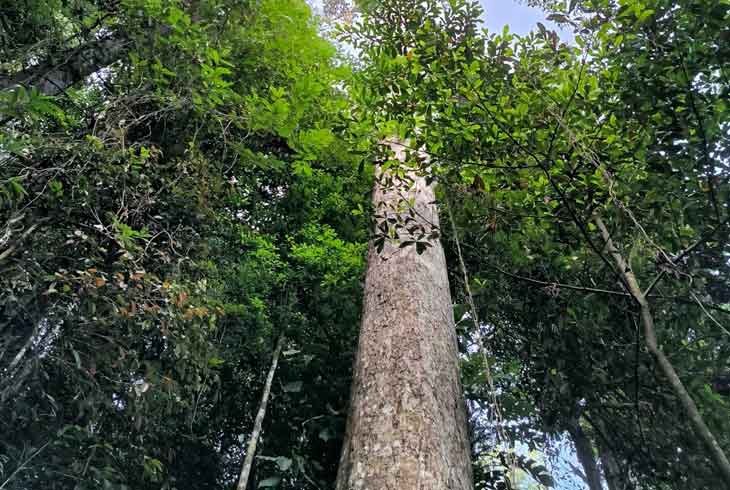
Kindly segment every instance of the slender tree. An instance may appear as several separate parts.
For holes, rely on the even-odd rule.
[[[382,219],[379,226],[391,239],[382,237],[370,246],[365,286],[363,319],[355,368],[348,425],[337,481],[338,490],[363,489],[445,489],[464,490],[473,488],[465,410],[459,378],[456,339],[444,252],[437,238],[428,245],[418,241],[412,246],[413,233],[423,235],[425,229],[438,229],[438,218],[433,189],[424,178],[411,175],[400,180],[387,171],[380,174],[374,188],[373,199]],[[393,142],[392,147],[398,160],[405,161],[403,148]],[[405,228],[392,225],[401,220],[408,223]]]
[[[716,438],[704,420],[696,404],[686,389],[669,359],[660,347],[655,332],[653,315],[645,295],[640,287],[631,267],[622,254],[614,244],[607,226],[600,217],[596,217],[595,222],[605,242],[607,251],[611,256],[624,279],[627,288],[640,307],[641,319],[647,348],[655,360],[662,373],[667,379],[671,388],[680,402],[694,430],[695,435],[704,445],[718,472],[722,477],[726,485],[730,485],[730,462]]]
[[[267,407],[270,396],[272,384],[285,338],[282,334],[278,340],[272,356],[272,360],[268,372],[256,417],[253,430],[249,438],[244,461],[239,478],[237,486],[237,490],[246,490],[256,450],[266,412]]]

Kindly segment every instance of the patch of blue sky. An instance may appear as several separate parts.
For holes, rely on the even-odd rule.
[[[520,35],[524,35],[537,28],[538,21],[551,30],[556,30],[563,41],[571,42],[573,38],[571,30],[559,27],[556,23],[547,20],[547,13],[538,7],[532,7],[523,2],[514,0],[480,0],[481,5],[484,10],[483,19],[485,27],[491,32],[501,32],[505,25],[509,26],[510,32]]]

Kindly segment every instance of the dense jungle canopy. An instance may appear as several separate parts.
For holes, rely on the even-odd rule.
[[[474,489],[700,490],[730,488],[730,170],[730,0],[534,0],[530,3],[575,36],[567,43],[542,23],[525,36],[484,30],[481,5],[471,0],[330,0],[310,5],[303,0],[1,0],[0,5],[0,489],[206,490],[236,488],[252,432],[258,442],[249,480],[238,489],[334,489],[344,441],[370,245],[377,252],[388,246],[427,255],[438,241],[444,246],[454,315]],[[380,172],[400,180],[423,179],[434,188],[440,226],[418,226],[412,203],[403,198],[394,216],[370,198]],[[254,430],[269,371],[273,380],[260,434]],[[385,141],[400,141],[402,158],[397,159]]]

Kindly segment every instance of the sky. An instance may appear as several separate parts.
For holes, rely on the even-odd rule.
[[[511,32],[521,35],[526,34],[537,27],[537,22],[541,22],[549,29],[555,29],[564,41],[569,41],[573,38],[572,33],[566,30],[560,30],[555,23],[546,20],[546,13],[539,8],[527,6],[523,0],[479,0],[485,12],[483,16],[485,27],[491,32],[501,32],[505,25],[509,25]],[[306,0],[316,11],[320,11],[322,7],[322,0]]]
[[[485,25],[490,32],[501,32],[505,24],[509,26],[511,32],[522,35],[526,34],[537,27],[537,22],[541,22],[549,29],[553,29],[558,30],[561,38],[565,40],[571,39],[572,35],[566,31],[560,31],[554,23],[546,20],[546,13],[538,8],[528,6],[521,2],[513,0],[479,0],[485,11],[484,17]]]

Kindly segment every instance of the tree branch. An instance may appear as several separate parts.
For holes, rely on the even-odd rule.
[[[658,344],[654,324],[654,319],[647,300],[641,289],[631,268],[615,245],[605,224],[600,217],[596,216],[594,220],[605,242],[607,251],[614,260],[619,271],[623,274],[627,288],[640,307],[641,316],[646,344],[649,351],[652,355],[684,409],[694,430],[695,435],[703,442],[716,468],[719,475],[726,484],[726,488],[730,488],[730,462],[714,435],[706,424],[694,401],[686,389],[671,363]]]
[[[129,41],[113,35],[86,43],[76,48],[67,51],[56,59],[49,59],[43,62],[11,75],[0,75],[0,90],[8,90],[16,87],[35,88],[44,95],[57,95],[69,87],[105,67],[122,58],[128,49]]]

